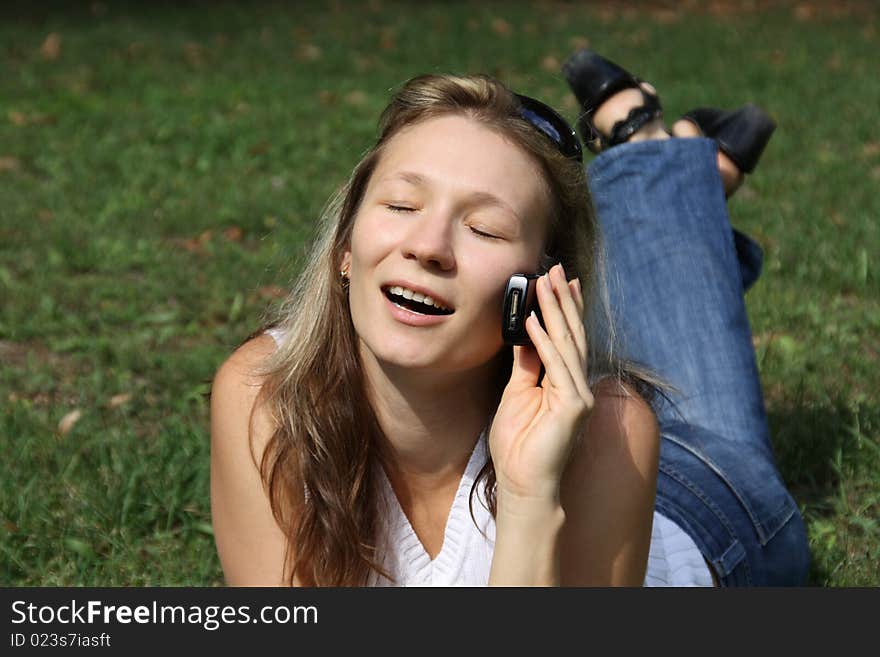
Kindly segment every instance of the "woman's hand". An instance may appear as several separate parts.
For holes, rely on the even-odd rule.
[[[527,319],[526,328],[534,346],[515,346],[511,377],[504,391],[491,428],[489,444],[496,472],[499,499],[544,500],[558,499],[560,479],[594,405],[594,398],[586,382],[587,359],[587,341],[583,321],[584,304],[578,280],[567,282],[561,265],[557,265],[537,281],[537,295],[547,332],[534,315]],[[539,383],[540,368],[543,362],[545,373]]]

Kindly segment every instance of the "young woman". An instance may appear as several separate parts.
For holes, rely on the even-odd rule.
[[[763,583],[753,572],[772,540],[791,534],[792,546],[803,538],[799,517],[775,472],[770,451],[760,453],[774,477],[758,482],[765,490],[742,493],[695,444],[711,438],[711,427],[667,422],[668,407],[657,403],[663,430],[651,405],[661,379],[618,355],[618,334],[640,361],[663,372],[666,355],[689,350],[690,334],[674,335],[657,308],[675,308],[678,289],[650,287],[663,279],[661,230],[627,228],[641,188],[663,171],[617,172],[636,143],[609,150],[594,161],[592,184],[603,225],[620,223],[608,244],[619,282],[606,287],[602,244],[576,137],[555,111],[486,77],[422,76],[406,83],[382,115],[379,138],[328,209],[311,259],[275,323],[246,342],[218,370],[212,393],[212,509],[218,549],[228,584],[601,585]],[[525,323],[532,345],[507,347],[500,336],[502,295],[512,273],[535,273],[543,324],[534,316]],[[705,152],[702,164],[712,198],[706,213],[725,211],[713,141],[674,139]],[[769,514],[753,515],[753,501],[772,498],[787,502]],[[781,584],[803,576],[803,560],[785,572],[774,566]],[[608,95],[609,107],[628,116],[624,89]],[[614,258],[630,258],[648,267],[621,272]],[[626,299],[628,282],[645,292],[636,308]],[[662,213],[677,212],[675,194],[668,190],[656,197],[671,204]],[[619,150],[608,164],[612,180],[596,164]],[[629,136],[651,135],[647,121]],[[721,399],[727,391],[704,391]]]

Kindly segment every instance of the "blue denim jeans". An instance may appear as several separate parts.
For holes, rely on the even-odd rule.
[[[676,388],[671,404],[663,400],[656,407],[662,431],[656,509],[679,525],[693,539],[722,585],[799,585],[805,582],[810,559],[804,524],[795,503],[781,479],[775,463],[743,295],[760,274],[762,253],[757,244],[731,228],[716,159],[716,143],[707,139],[672,139],[619,145],[597,156],[588,167],[589,184],[605,239],[611,304],[624,355],[648,367]]]

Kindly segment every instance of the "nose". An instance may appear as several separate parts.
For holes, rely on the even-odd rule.
[[[405,258],[417,260],[425,268],[435,268],[447,272],[455,267],[454,249],[452,244],[454,221],[451,213],[435,210],[424,215],[410,226],[401,245]]]

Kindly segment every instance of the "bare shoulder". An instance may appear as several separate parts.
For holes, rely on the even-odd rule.
[[[587,425],[585,438],[590,442],[602,444],[608,441],[625,441],[634,447],[641,446],[648,450],[659,445],[659,428],[655,413],[647,401],[633,387],[611,378],[607,378],[600,381],[594,388],[595,404]]]
[[[263,384],[261,369],[267,357],[273,353],[275,345],[271,336],[263,335],[246,342],[225,360],[214,376],[211,398],[211,488],[212,518],[216,543],[226,579],[229,584],[262,584],[277,585],[282,583],[285,541],[283,533],[276,523],[258,465],[265,449],[275,430],[270,413],[261,405],[259,394]]]
[[[275,343],[271,336],[263,334],[248,341],[236,349],[221,365],[216,372],[212,387],[212,399],[215,394],[226,395],[233,393],[246,392],[248,396],[256,396],[262,383],[260,371],[265,361],[275,350]]]
[[[578,585],[640,585],[644,577],[650,540],[659,453],[659,429],[656,417],[649,404],[632,388],[612,379],[605,379],[593,386],[595,403],[586,427],[563,478],[560,492],[567,519],[561,551],[561,571],[564,583]]]

